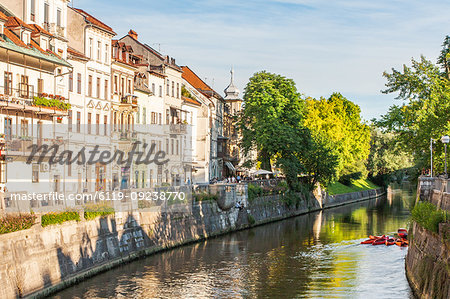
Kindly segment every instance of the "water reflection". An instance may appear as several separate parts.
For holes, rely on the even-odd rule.
[[[399,193],[395,191],[387,197],[306,215],[232,234],[152,256],[107,272],[57,294],[54,298],[201,298],[209,297],[232,298],[252,298],[355,297],[392,297],[407,298],[411,295],[404,273],[404,258],[407,249],[394,246],[381,246],[359,245],[359,242],[370,234],[384,234],[405,226],[408,218],[408,206],[414,195],[406,193]]]

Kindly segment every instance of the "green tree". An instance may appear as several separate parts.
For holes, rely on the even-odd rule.
[[[408,168],[413,166],[412,160],[412,156],[407,153],[407,152],[400,150],[398,143],[396,142],[396,137],[394,133],[384,133],[375,127],[371,127],[371,143],[370,153],[367,162],[367,168],[369,171],[369,177],[375,177],[390,174],[398,170]]]
[[[246,153],[256,148],[261,168],[272,171],[272,161],[283,171],[290,189],[296,189],[299,174],[311,174],[310,188],[316,182],[325,182],[334,174],[319,161],[333,161],[335,158],[328,147],[324,147],[323,144],[312,139],[309,129],[304,126],[304,102],[297,91],[294,81],[281,76],[263,71],[255,74],[250,79],[245,89],[244,98],[245,104],[239,118],[239,127],[242,133],[241,146]]]
[[[449,51],[450,39],[446,36],[438,61],[440,65],[436,65],[422,56],[419,61],[412,59],[412,67],[403,66],[403,72],[392,69],[392,73],[383,73],[387,80],[386,89],[382,93],[398,93],[397,99],[403,102],[399,105],[393,105],[388,112],[375,122],[377,126],[388,132],[396,133],[396,139],[403,150],[413,155],[416,165],[421,168],[430,166],[430,138],[437,140],[446,134],[450,134],[450,86],[448,69],[449,63]],[[435,166],[437,171],[442,171],[444,156],[442,143],[438,141],[434,147]],[[444,71],[440,72],[440,66]]]
[[[335,150],[334,153],[337,157],[336,173],[338,177],[348,173],[358,171],[362,173],[365,172],[364,162],[369,153],[370,141],[370,130],[368,126],[362,122],[360,115],[360,107],[338,93],[334,93],[327,99],[322,98],[318,100],[310,98],[306,99],[307,112],[307,116],[305,120],[305,124],[311,131],[313,136],[316,140],[319,138],[328,140],[332,145]]]

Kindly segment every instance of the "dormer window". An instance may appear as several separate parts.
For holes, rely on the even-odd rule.
[[[41,48],[45,49],[43,50],[47,50],[49,49],[48,46],[48,40],[44,38],[41,38]]]
[[[30,42],[30,33],[28,32],[23,31],[22,34],[22,40],[25,44],[29,44]]]

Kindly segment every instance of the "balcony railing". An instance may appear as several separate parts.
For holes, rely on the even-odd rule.
[[[123,104],[129,104],[137,107],[137,97],[134,95],[129,94],[122,97],[121,102]]]
[[[170,124],[169,126],[171,135],[172,134],[183,134],[187,132],[187,125],[185,124]]]
[[[19,83],[17,88],[13,88],[9,86],[0,86],[0,107],[11,110],[30,110],[30,112],[35,111],[35,112],[44,113],[64,115],[68,112],[59,110],[55,107],[39,107],[35,105],[34,98],[44,96],[34,91],[34,86],[27,84]],[[65,101],[61,99],[62,103]]]

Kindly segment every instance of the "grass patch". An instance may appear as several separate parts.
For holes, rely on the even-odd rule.
[[[4,234],[8,233],[27,229],[31,228],[35,221],[36,217],[34,214],[23,214],[15,216],[11,215],[8,215],[2,218],[0,218],[0,234]]]
[[[358,180],[351,181],[353,182],[348,186],[347,186],[339,182],[335,182],[328,185],[327,188],[327,192],[332,195],[334,195],[348,193],[361,191],[374,189],[381,188],[370,181],[366,179],[358,179]]]
[[[60,224],[67,221],[73,221],[71,220],[81,221],[80,216],[78,212],[76,211],[64,211],[66,212],[54,213],[48,213],[41,216],[41,223],[42,227],[47,227],[45,226],[56,224]]]
[[[103,217],[107,215],[114,214],[115,212],[114,208],[110,206],[106,203],[100,203],[96,204],[89,204],[84,207],[84,218],[87,220],[91,220],[101,216]]]
[[[419,202],[413,209],[411,212],[411,216],[413,220],[421,226],[433,232],[438,233],[439,231],[439,224],[447,221],[448,217],[447,212],[443,210],[435,208],[437,207],[431,203],[427,202]]]

